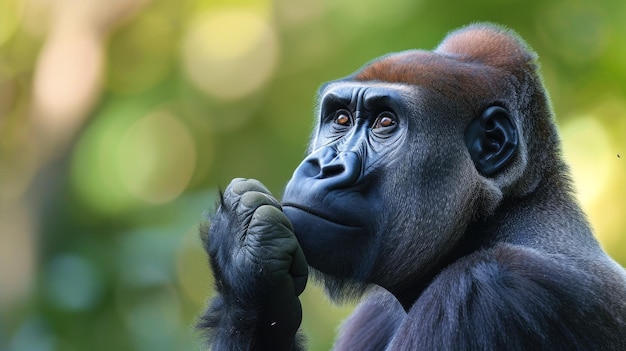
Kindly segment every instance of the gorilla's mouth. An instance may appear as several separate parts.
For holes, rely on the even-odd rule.
[[[368,246],[371,241],[367,239],[368,233],[364,226],[351,224],[347,221],[338,222],[335,218],[341,217],[339,214],[332,217],[325,213],[321,213],[306,206],[292,203],[283,203],[283,211],[294,227],[294,232],[309,265],[322,273],[343,277],[352,277],[359,268],[361,260],[357,259],[364,252],[369,253]],[[339,257],[346,257],[341,260],[341,264],[337,264]]]
[[[285,208],[292,208],[306,213],[312,216],[317,217],[323,220],[331,223],[335,225],[342,226],[349,228],[359,228],[363,226],[358,224],[352,223],[346,223],[335,219],[326,214],[321,213],[310,208],[297,204],[288,202],[281,205]]]

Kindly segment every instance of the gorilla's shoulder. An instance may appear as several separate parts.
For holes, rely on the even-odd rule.
[[[438,275],[420,297],[409,312],[409,318],[414,320],[413,328],[421,330],[421,335],[436,335],[430,341],[448,339],[459,345],[474,345],[476,349],[533,349],[539,345],[544,349],[584,350],[593,349],[599,339],[604,339],[610,345],[626,345],[626,340],[619,340],[611,331],[626,330],[626,294],[621,290],[611,288],[611,283],[597,276],[598,270],[611,271],[610,265],[573,260],[559,255],[553,255],[530,248],[507,244],[500,244],[491,248],[475,252],[449,266]]]

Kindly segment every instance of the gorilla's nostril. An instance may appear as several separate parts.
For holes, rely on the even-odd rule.
[[[330,165],[326,165],[321,168],[321,178],[328,178],[339,175],[343,172],[344,172],[345,168],[343,164],[328,164]]]

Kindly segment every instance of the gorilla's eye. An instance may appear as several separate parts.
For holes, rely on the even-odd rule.
[[[380,114],[377,119],[374,125],[374,128],[385,128],[393,126],[396,124],[395,117],[394,115],[388,112],[383,112],[385,113]]]
[[[344,110],[340,110],[335,113],[335,118],[334,122],[339,125],[344,126],[349,126],[351,123],[351,119],[348,111]]]

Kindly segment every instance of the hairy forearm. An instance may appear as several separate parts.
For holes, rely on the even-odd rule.
[[[304,337],[298,333],[294,335],[287,335],[279,329],[277,323],[271,322],[262,316],[260,311],[244,309],[241,304],[236,301],[227,301],[221,294],[212,299],[210,306],[200,318],[198,326],[206,335],[210,349],[215,350],[274,350],[281,351],[304,350]]]

